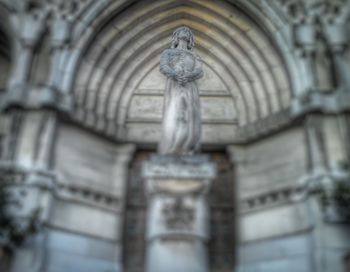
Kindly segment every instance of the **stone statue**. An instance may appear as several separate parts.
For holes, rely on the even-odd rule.
[[[196,80],[203,76],[202,61],[192,50],[194,46],[194,39],[191,30],[187,27],[180,27],[175,30],[173,34],[171,48],[164,51],[161,56],[160,63],[160,70],[167,78],[165,94],[163,114],[162,135],[158,151],[162,154],[192,154],[199,151],[201,134],[200,102]]]

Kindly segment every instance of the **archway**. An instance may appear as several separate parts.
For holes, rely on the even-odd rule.
[[[114,13],[110,9],[95,21],[94,29],[99,30],[75,41],[82,49],[72,90],[76,104],[74,118],[86,127],[116,140],[136,143],[140,146],[154,148],[159,137],[165,79],[158,71],[160,53],[169,46],[172,30],[185,24],[194,31],[196,45],[195,50],[204,60],[205,77],[199,84],[202,105],[204,148],[222,152],[219,156],[228,164],[224,150],[227,145],[247,140],[247,136],[241,137],[241,131],[258,130],[265,131],[269,129],[261,125],[265,120],[288,111],[292,94],[288,73],[281,53],[267,30],[251,18],[248,11],[227,1],[144,1],[132,2],[120,10],[116,8]],[[140,206],[138,210],[133,206],[142,193],[138,187],[136,195],[127,195],[126,225],[128,230],[135,230],[132,225],[144,215],[144,207]],[[134,159],[131,177],[139,178],[140,152]],[[126,237],[137,240],[139,236],[128,237],[130,233],[126,232]],[[233,193],[232,189],[227,191],[225,197]],[[233,248],[230,261],[235,258]],[[128,258],[128,246],[126,252],[124,258]],[[232,186],[233,182],[232,172],[230,176]]]
[[[178,26],[187,25],[192,28],[196,38],[196,50],[204,60],[206,77],[201,84],[201,98],[203,106],[203,118],[204,142],[211,144],[222,144],[238,141],[240,128],[253,124],[284,111],[289,108],[291,92],[287,71],[279,52],[266,32],[241,9],[225,1],[210,2],[194,1],[158,1],[133,3],[118,13],[112,13],[102,21],[98,31],[87,42],[82,39],[77,41],[83,49],[73,90],[76,101],[76,111],[75,118],[93,129],[121,140],[143,143],[154,143],[158,136],[162,105],[162,87],[166,81],[157,72],[160,52],[169,46],[169,34]],[[223,131],[217,136],[216,130]]]

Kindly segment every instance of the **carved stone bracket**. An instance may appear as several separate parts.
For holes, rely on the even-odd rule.
[[[6,227],[10,227],[8,234],[4,236],[5,240],[3,241],[1,246],[14,250],[19,247],[29,239],[37,235],[48,223],[52,197],[55,186],[55,177],[53,173],[36,171],[28,171],[7,165],[1,165],[0,174],[1,174],[0,189],[5,197],[2,201],[1,209],[1,213],[9,225],[1,225],[1,233],[6,233]]]

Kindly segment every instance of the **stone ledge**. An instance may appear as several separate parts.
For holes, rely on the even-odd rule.
[[[68,202],[74,202],[79,203],[84,205],[88,205],[98,209],[102,209],[110,212],[119,213],[122,211],[123,205],[124,200],[110,193],[107,193],[102,191],[98,191],[94,188],[90,188],[87,186],[83,186],[76,184],[69,184],[58,182],[56,188],[57,186],[55,197],[61,200]]]
[[[298,197],[304,193],[306,189],[303,187],[287,187],[261,194],[251,197],[245,199],[240,201],[239,206],[240,214],[244,214],[248,213],[255,212],[266,209],[268,209],[285,204],[297,201]]]
[[[143,176],[147,178],[167,178],[190,179],[211,179],[215,178],[216,174],[216,169],[215,164],[211,163],[208,156],[204,155],[185,155],[181,156],[175,155],[153,155],[149,161],[145,162],[142,170],[143,172]]]

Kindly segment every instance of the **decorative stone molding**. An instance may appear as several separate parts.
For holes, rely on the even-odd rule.
[[[20,207],[14,207],[10,211],[13,217],[21,219],[25,218],[29,218],[33,211],[40,211],[38,222],[42,229],[30,239],[31,245],[27,248],[24,246],[17,249],[12,263],[16,266],[21,267],[15,271],[23,271],[23,267],[36,271],[36,267],[40,267],[47,258],[47,252],[41,252],[40,250],[47,247],[47,241],[46,236],[51,228],[57,227],[53,221],[53,209],[56,201],[60,201],[67,205],[71,203],[84,206],[84,210],[93,209],[97,212],[108,214],[122,225],[125,206],[125,192],[116,191],[115,187],[101,188],[78,184],[72,182],[62,181],[61,175],[50,168],[44,168],[34,164],[30,167],[26,164],[19,164],[16,160],[7,162],[2,161],[2,168],[9,172],[7,186],[12,194],[20,202]],[[133,144],[119,145],[115,153],[115,165],[113,171],[116,171],[110,178],[115,178],[117,183],[125,183],[128,171],[128,164],[132,157],[135,147]],[[119,237],[122,236],[122,228],[110,231]],[[35,262],[27,262],[33,254],[36,256]],[[121,261],[119,250],[115,260]],[[123,190],[123,186],[118,186],[118,190]],[[38,249],[40,254],[36,255]],[[112,186],[115,181],[111,181]],[[26,134],[20,136],[29,136]],[[52,156],[53,152],[48,154]]]
[[[78,185],[61,183],[57,183],[55,191],[55,197],[62,200],[69,202],[75,202],[95,207],[109,211],[114,213],[118,213],[122,211],[123,207],[121,199],[112,194],[109,194],[105,192],[99,191],[96,189]]]
[[[323,206],[324,219],[328,221],[343,221],[342,215],[337,211],[334,199],[335,192],[339,184],[347,184],[350,177],[348,156],[348,152],[345,144],[348,140],[348,135],[346,131],[349,125],[347,121],[348,115],[327,115],[316,114],[308,116],[306,120],[305,125],[308,153],[309,174],[302,182],[308,189],[308,193],[322,193],[324,201],[328,204]]]
[[[303,115],[308,113],[312,113],[319,112],[330,114],[336,114],[344,112],[350,112],[350,96],[348,92],[344,90],[340,90],[335,92],[321,92],[315,91],[309,92],[295,99],[292,103],[292,115],[295,115],[296,112],[298,116],[299,115]]]
[[[10,77],[5,98],[2,107],[7,109],[13,106],[18,106],[24,108],[33,108],[48,107],[70,112],[72,108],[72,103],[69,91],[64,89],[62,82],[66,67],[64,67],[66,60],[72,56],[71,48],[69,46],[71,42],[73,25],[76,22],[77,18],[91,1],[82,1],[78,0],[68,1],[59,0],[47,1],[28,0],[24,1],[3,1],[11,11],[11,20],[15,44],[13,46],[15,50],[13,64],[14,68]],[[39,86],[30,82],[30,75],[32,68],[33,59],[39,54],[40,55],[39,45],[44,42],[47,35],[49,36],[49,45],[51,52],[49,59],[47,59],[49,72],[45,83]]]
[[[73,180],[67,180],[60,170],[57,174],[57,180],[55,188],[55,197],[68,202],[76,202],[109,211],[113,213],[122,213],[124,209],[125,196],[126,192],[119,190],[125,190],[128,173],[128,166],[132,158],[135,151],[135,145],[131,144],[125,144],[117,146],[115,153],[115,160],[113,168],[113,174],[109,177],[116,180],[111,180],[109,186],[104,186],[82,183],[78,183]],[[114,187],[114,183],[118,183],[118,191]]]
[[[321,172],[317,174],[311,174],[303,178],[302,183],[304,184],[303,191],[300,192],[300,197],[307,197],[315,194],[318,198],[318,204],[322,211],[323,219],[327,222],[338,223],[349,222],[349,214],[347,210],[344,210],[344,206],[339,206],[338,200],[343,201],[338,198],[343,196],[339,193],[339,188],[349,188],[350,184],[349,182],[350,174],[346,172],[325,172],[323,173]],[[345,195],[347,193],[344,189]]]
[[[109,130],[125,136],[124,130],[131,130],[122,126],[127,125],[130,106],[142,80],[148,77],[153,69],[159,62],[159,51],[162,51],[168,42],[165,38],[178,26],[187,20],[199,35],[196,50],[201,55],[208,69],[215,71],[222,81],[233,103],[237,103],[240,113],[240,123],[245,124],[283,109],[289,103],[290,99],[287,72],[276,50],[256,24],[248,19],[236,6],[236,1],[209,2],[205,1],[192,0],[187,4],[181,1],[174,2],[168,1],[154,1],[148,5],[144,5],[140,2],[133,2],[129,1],[130,5],[123,10],[131,16],[123,17],[116,16],[118,8],[122,5],[123,1],[111,4],[111,8],[96,19],[96,27],[87,32],[88,39],[82,39],[81,47],[88,49],[80,52],[81,62],[76,64],[77,76],[74,87],[79,113],[79,122],[88,123],[92,128],[94,122],[98,124],[100,132]],[[112,20],[98,28],[100,20],[109,14]],[[95,30],[99,30],[98,37],[94,36]],[[133,31],[124,31],[124,27]],[[210,51],[205,47],[210,44]],[[115,50],[104,50],[108,48],[114,48]],[[145,23],[139,24],[139,19]],[[108,119],[112,124],[106,124]],[[112,7],[116,9],[114,15]],[[135,58],[136,51],[139,57]],[[149,25],[153,27],[143,27]]]
[[[29,171],[33,170],[38,171],[49,171],[52,163],[51,150],[55,140],[56,124],[56,114],[49,111],[29,111],[25,114],[20,109],[9,113],[10,122],[8,122],[8,130],[3,144],[5,148],[1,163],[9,165],[9,167],[15,167],[11,164],[15,164],[16,169],[23,169]]]
[[[260,194],[255,196],[249,197],[239,201],[239,213],[242,214],[259,211],[261,210],[268,209],[289,203],[291,203],[302,200],[302,195],[304,195],[305,188],[301,187],[287,187],[276,190],[272,190],[263,194]]]
[[[231,142],[234,143],[247,143],[255,141],[262,137],[266,137],[292,125],[295,121],[290,112],[290,108],[270,115],[255,122],[241,126],[238,126],[238,120],[225,121],[221,120],[214,120],[202,121],[202,125],[222,124],[235,126],[236,133],[232,135]],[[121,140],[127,140],[121,135],[117,135],[115,129],[107,133],[104,128],[108,127],[112,128],[115,124],[113,120],[109,120],[102,116],[98,116],[95,114],[90,113],[90,123],[79,118],[79,113],[85,109],[79,108],[71,121],[84,127],[91,131],[102,134],[114,140],[120,141]],[[145,118],[141,121],[132,119],[127,121],[130,123],[145,124],[161,124],[161,119],[152,119],[145,121]],[[102,125],[100,128],[96,127],[95,122]],[[154,138],[154,142],[158,141]],[[123,127],[124,131],[125,127]]]
[[[291,115],[289,108],[279,112],[271,115],[265,118],[263,118],[253,123],[238,127],[236,136],[233,142],[242,143],[248,143],[256,140],[262,137],[270,135],[273,133],[291,125],[294,121]]]
[[[338,112],[348,111],[350,107],[348,92],[350,86],[347,73],[348,69],[348,64],[344,57],[346,51],[349,47],[349,40],[347,32],[348,26],[348,20],[350,13],[350,1],[346,0],[309,0],[305,1],[299,0],[280,0],[279,2],[289,20],[289,24],[291,37],[291,47],[298,62],[298,68],[303,75],[300,76],[300,85],[301,87],[292,103],[292,111],[293,115],[301,115],[310,112],[318,111],[327,112]],[[343,99],[345,94],[346,100]]]

